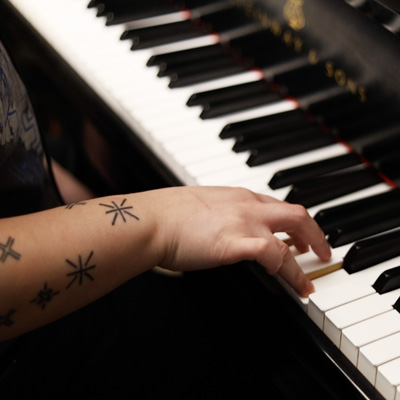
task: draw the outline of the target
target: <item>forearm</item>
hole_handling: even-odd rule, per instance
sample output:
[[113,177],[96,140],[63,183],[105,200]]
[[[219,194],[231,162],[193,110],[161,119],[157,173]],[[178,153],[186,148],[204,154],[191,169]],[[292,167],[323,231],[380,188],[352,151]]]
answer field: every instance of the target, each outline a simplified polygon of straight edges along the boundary
[[311,283],[297,264],[288,246],[274,236],[275,232],[288,232],[299,251],[305,252],[310,246],[323,261],[330,258],[330,249],[321,230],[303,207],[289,204],[244,189],[226,188],[181,187],[90,200],[35,214],[0,220],[0,339],[5,339],[35,328],[82,307],[114,289],[129,279],[157,265],[174,270],[188,270],[208,268],[236,263],[243,260],[255,260],[271,274],[280,274],[301,296],[307,296],[313,289]]
[[149,195],[136,194],[95,199],[31,215],[1,220],[0,247],[0,338],[5,339],[35,328],[69,313],[93,301],[114,289],[127,280],[153,267],[157,262],[157,252],[153,248],[153,217],[149,211]]

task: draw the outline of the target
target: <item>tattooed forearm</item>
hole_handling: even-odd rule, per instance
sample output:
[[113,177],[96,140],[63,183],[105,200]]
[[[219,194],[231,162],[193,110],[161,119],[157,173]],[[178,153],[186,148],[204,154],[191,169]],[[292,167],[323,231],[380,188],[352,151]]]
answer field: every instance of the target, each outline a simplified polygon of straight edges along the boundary
[[75,269],[75,271],[68,273],[66,277],[73,277],[66,288],[68,289],[75,281],[78,281],[79,285],[82,285],[83,279],[85,277],[89,278],[92,282],[94,280],[93,276],[87,271],[89,271],[94,269],[97,265],[91,264],[91,259],[94,253],[92,250],[84,263],[80,254],[78,258],[78,263],[75,263],[68,259],[66,261],[69,265]]
[[2,253],[0,260],[1,262],[5,262],[8,256],[9,256],[17,260],[19,260],[21,256],[21,254],[16,251],[12,248],[14,243],[14,238],[10,237],[8,237],[7,243],[3,244],[4,243],[0,243],[0,250]]
[[0,328],[1,326],[5,326],[9,327],[14,324],[14,322],[11,318],[12,316],[16,311],[15,309],[11,309],[6,315],[0,315]]
[[60,293],[60,291],[54,291],[53,289],[49,288],[48,287],[47,283],[45,283],[43,289],[39,291],[37,296],[35,299],[31,300],[31,303],[35,303],[40,306],[43,310],[45,308],[47,303],[51,301],[53,297]]
[[133,206],[127,206],[125,205],[126,199],[124,199],[118,207],[117,202],[111,201],[111,204],[109,204],[99,203],[99,205],[110,209],[105,213],[108,214],[114,214],[112,222],[112,225],[116,225],[115,224],[119,216],[123,221],[124,222],[126,222],[126,216],[132,217],[136,219],[137,220],[139,220],[139,217],[131,213],[129,210],[133,209]]

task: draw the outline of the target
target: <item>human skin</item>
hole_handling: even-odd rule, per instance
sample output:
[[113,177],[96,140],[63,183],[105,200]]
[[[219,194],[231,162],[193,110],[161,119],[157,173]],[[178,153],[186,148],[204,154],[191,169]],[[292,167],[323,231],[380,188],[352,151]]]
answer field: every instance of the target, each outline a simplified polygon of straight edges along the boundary
[[325,261],[330,258],[330,248],[322,231],[302,206],[290,204],[240,188],[212,187],[176,187],[137,193],[95,198],[32,214],[0,220],[0,340],[8,339],[46,324],[89,304],[136,276],[157,266],[175,271],[191,271],[233,264],[243,260],[254,260],[264,267],[268,274],[281,276],[302,296],[306,296],[313,291],[313,286],[297,264],[290,248],[275,236],[275,232],[287,232],[298,250],[303,253],[311,247],[318,257]]

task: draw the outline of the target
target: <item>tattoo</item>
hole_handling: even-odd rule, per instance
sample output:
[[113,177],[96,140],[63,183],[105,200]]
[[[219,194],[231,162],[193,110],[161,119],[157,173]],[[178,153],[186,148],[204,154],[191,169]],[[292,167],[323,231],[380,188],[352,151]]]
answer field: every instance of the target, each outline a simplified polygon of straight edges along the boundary
[[16,260],[20,260],[21,254],[12,249],[12,247],[14,243],[14,238],[10,237],[9,236],[7,243],[5,244],[0,243],[0,250],[2,251],[2,255],[0,259],[1,262],[5,262],[8,256],[10,256],[16,259]]
[[120,215],[121,219],[122,217],[123,222],[126,222],[125,214],[136,219],[137,221],[140,218],[128,211],[129,210],[133,208],[132,206],[124,206],[126,199],[124,199],[119,206],[113,201],[110,202],[113,204],[106,204],[100,203],[99,205],[109,208],[110,210],[106,211],[106,214],[114,214],[114,217],[112,221],[112,225],[115,225],[116,221]]
[[79,205],[85,205],[86,203],[87,202],[79,201],[81,202],[77,202],[71,203],[65,206],[67,207],[64,208],[68,209],[71,209],[76,206]]
[[76,264],[71,261],[67,259],[66,262],[72,267],[76,270],[67,274],[68,277],[73,277],[73,278],[70,282],[66,288],[68,289],[78,278],[78,281],[79,285],[82,285],[82,282],[85,275],[88,278],[92,281],[95,279],[88,273],[88,271],[93,269],[97,266],[95,265],[89,265],[91,259],[93,255],[93,251],[91,251],[84,264],[82,261],[82,258],[80,254],[78,258],[78,263]]
[[45,308],[46,304],[52,300],[54,296],[60,293],[59,291],[55,291],[47,286],[46,282],[43,289],[39,291],[38,295],[35,299],[31,300],[31,303],[35,303],[39,305],[43,309]]
[[16,311],[15,309],[11,309],[5,316],[0,315],[0,327],[3,326],[3,325],[8,327],[14,324],[14,322],[11,318],[11,317],[15,312]]

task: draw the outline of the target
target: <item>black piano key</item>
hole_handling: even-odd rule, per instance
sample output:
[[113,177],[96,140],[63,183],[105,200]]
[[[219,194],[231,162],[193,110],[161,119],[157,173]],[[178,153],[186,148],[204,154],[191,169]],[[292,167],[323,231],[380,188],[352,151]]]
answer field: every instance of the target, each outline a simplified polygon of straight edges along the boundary
[[363,238],[370,236],[396,228],[400,226],[400,207],[395,207],[397,208],[381,210],[375,213],[372,211],[367,218],[361,219],[356,222],[350,223],[335,229],[328,235],[328,241],[333,248],[354,242]]
[[219,33],[224,32],[228,30],[234,29],[245,25],[254,24],[254,21],[243,13],[243,12],[234,6],[227,9],[222,10],[206,14],[201,16],[201,20],[203,24],[209,25],[214,31]]
[[396,311],[400,312],[400,297],[395,303],[393,306],[393,307]]
[[131,29],[124,31],[121,36],[121,40],[132,40],[132,50],[141,49],[146,49],[152,47],[170,43],[180,40],[184,40],[202,36],[212,32],[211,27],[200,23],[196,24],[195,21],[187,20],[172,23],[137,29]]
[[389,292],[400,288],[400,266],[396,266],[398,267],[391,268],[383,272],[376,280],[372,285],[375,290],[380,294],[388,293]]
[[227,51],[219,44],[214,44],[216,45],[211,45],[194,48],[187,49],[174,52],[168,53],[157,54],[150,57],[147,63],[147,66],[160,66],[165,65],[165,67],[169,65],[177,65],[186,63],[191,62],[205,58],[210,58],[222,54]]
[[373,164],[382,174],[398,185],[400,184],[400,152],[398,151],[393,153],[383,156],[377,160],[374,161]]
[[233,98],[241,97],[256,94],[262,91],[269,90],[267,81],[263,79],[259,80],[245,83],[212,90],[201,92],[195,93],[188,98],[187,105],[190,106],[195,106],[217,101],[229,100]]
[[113,25],[120,24],[132,21],[136,21],[141,19],[159,16],[178,11],[180,8],[168,2],[152,1],[151,0],[147,2],[138,2],[140,3],[126,1],[121,3],[117,2],[113,2],[109,7],[105,7],[99,15],[102,16],[106,16],[106,25]]
[[399,135],[395,135],[391,137],[381,139],[379,136],[376,141],[363,147],[361,151],[361,155],[371,162],[377,160],[395,152],[400,148],[400,133]]
[[335,157],[307,164],[279,171],[275,173],[268,184],[273,189],[277,189],[319,176],[325,174],[338,171],[350,167],[355,166],[361,163],[359,155],[351,151],[350,153]]
[[377,140],[381,140],[394,138],[398,136],[400,131],[400,121],[398,121],[396,115],[390,115],[387,119],[383,119],[377,122],[376,127],[372,122],[370,126],[366,126],[362,128],[351,133],[343,134],[340,130],[339,135],[344,140],[349,143],[354,150],[361,153],[365,147],[370,145],[374,145]]
[[249,57],[256,60],[258,56],[263,58],[275,56],[281,52],[293,55],[281,41],[268,30],[264,29],[259,31],[250,33],[246,35],[230,40],[230,46],[241,53],[243,57]]
[[360,106],[362,103],[352,94],[348,91],[344,91],[337,94],[321,100],[321,101],[309,104],[306,109],[312,114],[319,116],[323,116],[327,113],[340,111],[347,110],[355,105]]
[[247,161],[247,164],[252,167],[264,164],[308,151],[327,146],[336,142],[335,138],[327,132],[312,132],[308,135],[303,135],[301,140],[287,143],[286,140],[276,142],[275,144],[267,147],[254,150],[251,151],[251,154]]
[[282,128],[284,129],[295,126],[303,121],[307,118],[304,112],[298,108],[280,113],[270,115],[228,124],[224,126],[219,135],[221,139],[237,137],[257,130],[268,131],[273,129]]
[[189,9],[197,9],[195,8],[201,7],[205,5],[210,4],[212,5],[218,3],[222,3],[225,1],[215,0],[181,0],[182,6]]
[[343,259],[343,268],[350,274],[363,270],[398,256],[400,255],[400,229],[380,234],[370,238],[364,239],[353,244]]
[[[333,84],[333,82],[323,81],[314,88],[307,87],[303,92],[296,95],[296,99],[299,106],[309,114],[314,116],[314,118],[318,119],[320,123],[327,125],[324,121],[321,114],[322,114],[323,110],[331,107],[338,109],[344,107],[344,101],[341,102],[342,96],[346,94],[346,88]],[[311,108],[315,105],[320,105],[321,113],[312,113]],[[336,103],[336,106],[329,106],[328,103]]]
[[263,125],[251,127],[240,134],[235,135],[237,142],[248,141],[248,142],[262,140],[265,138],[274,137],[278,137],[283,134],[305,128],[319,126],[315,120],[309,118],[303,114],[302,118],[290,120],[279,123],[279,121],[275,121],[275,123],[268,122]]
[[[125,7],[127,2],[126,0],[91,0],[88,7],[97,7],[99,12],[101,16],[105,15],[108,12]],[[141,9],[155,8],[159,6],[162,2],[162,0],[150,0],[148,1],[142,0],[135,1],[135,6],[138,11]]]
[[122,34],[121,39],[132,39],[132,50],[141,49],[175,42],[181,40],[189,39],[206,35],[215,32],[221,32],[231,28],[236,28],[242,24],[249,23],[250,20],[243,15],[237,8],[230,8],[226,10],[222,10],[203,15],[199,18],[181,21],[138,29],[128,29]]
[[326,234],[328,234],[337,227],[362,219],[367,219],[373,210],[381,211],[389,208],[392,209],[397,207],[400,208],[400,192],[397,188],[389,191],[381,193],[354,201],[331,207],[320,210],[314,217],[315,220]]
[[262,131],[257,131],[250,134],[240,136],[237,138],[232,150],[236,152],[241,152],[261,148],[265,148],[274,145],[276,142],[283,143],[283,141],[297,142],[301,141],[303,137],[314,133],[317,135],[321,134],[321,129],[315,122],[306,120],[297,126],[285,130],[281,129],[272,130],[268,132]]
[[367,167],[360,169],[337,173],[315,178],[308,181],[295,184],[287,196],[285,201],[301,204],[307,207],[311,207],[345,195],[371,186],[382,182],[381,178],[374,169]]
[[158,74],[159,77],[172,76],[178,75],[179,76],[183,76],[191,74],[195,74],[199,71],[203,71],[211,70],[219,68],[224,68],[225,66],[236,65],[237,61],[232,54],[226,53],[221,53],[221,54],[206,58],[199,59],[194,61],[180,64],[179,66],[175,65],[164,65],[160,66]]
[[211,65],[204,66],[204,68],[198,67],[196,71],[181,71],[180,73],[174,72],[170,77],[169,88],[177,88],[204,82],[210,80],[224,77],[247,71],[248,69],[245,65],[239,64],[235,62],[227,62],[223,67],[215,68],[209,66]]
[[273,81],[278,84],[287,88],[288,93],[293,96],[300,96],[317,90],[321,90],[321,87],[327,86],[331,87],[333,83],[326,75],[323,69],[323,65],[319,63],[314,65],[309,64],[274,76]]
[[265,90],[264,92],[253,94],[253,95],[241,98],[234,98],[228,102],[227,100],[223,101],[209,102],[203,105],[203,110],[200,115],[201,119],[206,119],[218,117],[235,112],[244,110],[263,105],[271,104],[283,99],[280,94],[272,91]]
[[330,127],[334,130],[345,140],[354,141],[372,132],[376,132],[378,130],[383,128],[383,126],[391,125],[396,118],[397,113],[393,113],[393,110],[387,107],[386,103],[382,103],[376,107],[370,106],[366,106],[354,111],[350,112],[338,119],[333,123],[329,123]]

